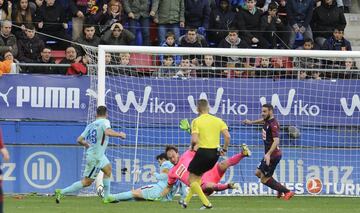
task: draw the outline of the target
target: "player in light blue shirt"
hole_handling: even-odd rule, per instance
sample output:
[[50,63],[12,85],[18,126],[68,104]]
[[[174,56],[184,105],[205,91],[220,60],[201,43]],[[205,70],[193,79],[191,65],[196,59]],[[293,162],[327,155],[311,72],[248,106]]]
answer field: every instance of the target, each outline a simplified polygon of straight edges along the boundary
[[[148,185],[137,189],[108,196],[108,198],[104,200],[104,203],[108,203],[118,201],[142,200],[146,200],[151,201],[159,200],[161,197],[161,193],[166,186],[167,188],[168,171],[174,166],[171,162],[167,160],[167,156],[164,152],[156,157],[157,160],[160,166],[160,173],[155,173],[153,174],[158,182],[154,184]],[[171,201],[178,190],[180,190],[180,194],[184,197],[187,193],[183,190],[186,190],[186,185],[181,185],[179,181],[173,189],[166,197],[162,198],[162,201]]]
[[110,121],[106,118],[108,117],[107,110],[105,106],[99,106],[97,109],[96,120],[92,123],[87,126],[82,134],[78,137],[77,142],[86,148],[86,162],[85,169],[83,175],[84,178],[63,189],[56,189],[55,191],[56,203],[59,203],[64,194],[75,192],[83,188],[91,185],[100,171],[103,171],[104,175],[103,181],[104,191],[104,198],[108,197],[110,193],[111,164],[105,155],[105,151],[107,147],[108,143],[109,137],[119,137],[123,139],[126,139],[126,134],[122,132],[117,132],[111,129]]

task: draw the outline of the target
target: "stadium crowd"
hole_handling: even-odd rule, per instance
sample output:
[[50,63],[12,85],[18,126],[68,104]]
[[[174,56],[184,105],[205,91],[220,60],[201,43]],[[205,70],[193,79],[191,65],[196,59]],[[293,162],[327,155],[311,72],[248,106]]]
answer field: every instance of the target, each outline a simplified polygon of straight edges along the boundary
[[[11,62],[51,64],[72,64],[68,67],[59,67],[47,66],[35,67],[21,66],[21,72],[26,73],[81,75],[87,73],[87,64],[92,63],[91,58],[81,45],[96,46],[100,44],[117,45],[145,45],[177,47],[200,47],[283,49],[311,49],[352,51],[351,45],[343,33],[347,23],[344,14],[351,6],[351,0],[154,0],[16,0],[12,1],[0,0],[0,17],[1,21],[0,50],[1,60],[0,73],[10,73]],[[284,76],[301,79],[312,78],[319,79],[335,76],[323,69],[356,69],[356,63],[350,58],[343,61],[331,61],[323,59],[301,58],[251,58],[189,55],[183,56],[160,55],[152,58],[150,65],[165,66],[155,70],[149,70],[121,67],[113,73],[137,76],[182,77],[259,77],[267,76],[278,77]],[[135,54],[107,54],[107,63],[119,65],[136,65]],[[287,68],[319,69],[319,72],[300,72],[295,75],[288,73]],[[348,72],[342,72],[334,77],[359,78]],[[53,58],[51,54],[60,50],[65,52],[62,58]],[[255,67],[271,70],[264,72],[251,70]],[[230,68],[245,68],[250,70],[234,70]],[[227,67],[227,69],[218,69],[214,67]],[[283,71],[270,71],[275,68]]]

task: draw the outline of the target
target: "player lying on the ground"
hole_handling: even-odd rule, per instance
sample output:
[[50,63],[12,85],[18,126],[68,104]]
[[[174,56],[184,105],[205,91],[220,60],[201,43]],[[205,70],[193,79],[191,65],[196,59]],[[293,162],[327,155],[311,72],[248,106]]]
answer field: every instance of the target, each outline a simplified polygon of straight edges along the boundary
[[[147,185],[137,189],[129,191],[111,195],[106,199],[105,198],[104,203],[108,203],[118,201],[141,200],[147,200],[151,201],[158,200],[160,197],[161,193],[167,185],[168,176],[167,174],[173,166],[171,162],[167,160],[167,156],[164,152],[156,157],[157,160],[160,166],[160,173],[154,173],[154,175],[158,181],[156,184]],[[176,185],[163,200],[166,201],[171,201],[179,188],[179,192],[183,198],[186,194],[186,186],[179,181],[174,185]]]
[[[251,152],[245,143],[240,147],[242,147],[242,152],[235,155],[227,159],[217,163],[212,169],[205,173],[202,177],[202,182],[201,186],[203,191],[206,195],[210,195],[216,191],[223,191],[227,189],[234,189],[235,187],[234,183],[223,184],[219,183],[221,179],[229,167],[233,166],[239,163],[243,158],[251,155]],[[176,165],[168,172],[168,185],[161,194],[162,198],[163,197],[170,193],[173,187],[178,180],[184,183],[188,186],[189,184],[188,178],[189,176],[189,172],[187,169],[191,161],[195,155],[195,150],[188,150],[180,156],[178,150],[175,146],[167,146],[165,151],[170,162]]]

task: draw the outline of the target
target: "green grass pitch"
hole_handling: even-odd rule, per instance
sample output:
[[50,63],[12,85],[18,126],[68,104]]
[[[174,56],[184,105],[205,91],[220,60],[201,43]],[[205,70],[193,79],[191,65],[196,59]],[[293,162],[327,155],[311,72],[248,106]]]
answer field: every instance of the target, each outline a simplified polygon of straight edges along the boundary
[[[150,213],[154,212],[158,213],[195,212],[199,212],[200,203],[197,197],[194,197],[192,201],[186,210],[180,208],[176,201],[168,202],[147,202],[143,201],[135,202],[122,202],[115,204],[103,204],[99,198],[95,197],[77,197],[69,196],[64,198],[60,204],[55,204],[55,197],[43,197],[27,196],[22,199],[18,199],[7,196],[5,199],[5,213],[119,213],[123,212],[130,213]],[[295,197],[289,201],[280,200],[274,197],[209,197],[214,207],[211,212],[218,212],[225,213],[230,212],[255,213],[266,212],[307,213],[353,213],[360,212],[360,198],[312,197]]]

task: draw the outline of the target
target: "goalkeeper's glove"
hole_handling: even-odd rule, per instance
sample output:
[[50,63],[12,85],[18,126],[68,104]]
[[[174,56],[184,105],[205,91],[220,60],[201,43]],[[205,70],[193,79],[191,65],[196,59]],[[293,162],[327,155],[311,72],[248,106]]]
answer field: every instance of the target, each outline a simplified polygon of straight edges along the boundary
[[191,134],[191,129],[188,119],[182,119],[180,122],[179,126],[180,128],[181,129]]

